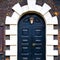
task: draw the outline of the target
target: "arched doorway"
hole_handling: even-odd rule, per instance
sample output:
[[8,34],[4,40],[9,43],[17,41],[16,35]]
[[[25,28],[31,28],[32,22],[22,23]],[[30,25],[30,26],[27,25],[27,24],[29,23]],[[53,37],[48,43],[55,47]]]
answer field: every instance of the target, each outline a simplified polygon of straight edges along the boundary
[[46,28],[44,20],[42,17],[36,14],[30,14],[32,13],[24,15],[19,21],[18,24],[18,60],[45,60],[46,51],[46,47],[44,46],[46,46],[46,42],[45,35],[46,35],[45,28]]
[[[21,54],[18,54],[20,52],[19,51],[22,51],[17,49],[18,47],[18,34],[17,36],[18,32],[20,34],[17,29],[19,24],[21,23],[18,24],[18,20],[19,21],[21,22],[22,20],[21,16],[26,13],[32,12],[33,13],[37,12],[35,13],[37,14],[41,14],[42,15],[44,19],[41,19],[40,15],[39,17],[40,17],[41,20],[45,20],[44,26],[46,23],[46,35],[45,33],[46,39],[45,38],[46,42],[46,45],[45,43],[46,47],[44,51],[46,50],[46,60],[50,60],[48,59],[54,60],[54,56],[58,56],[58,50],[55,50],[53,49],[54,45],[58,45],[58,39],[56,40],[54,39],[54,35],[58,35],[58,29],[54,29],[53,27],[55,27],[53,26],[58,24],[58,21],[57,16],[52,16],[50,12],[49,12],[51,8],[48,4],[44,3],[43,6],[38,5],[36,4],[36,0],[32,0],[32,3],[31,0],[27,0],[27,3],[29,4],[22,6],[18,3],[13,6],[12,8],[14,11],[12,15],[13,16],[6,16],[6,19],[5,24],[10,26],[10,29],[9,30],[5,30],[5,35],[9,35],[10,37],[10,39],[9,40],[5,40],[5,44],[8,45],[10,45],[10,49],[11,48],[8,52],[8,50],[5,50],[5,54],[6,56],[10,56],[11,59],[9,60],[18,60],[19,59],[18,56],[20,57],[21,59],[21,56],[19,56]],[[31,20],[31,23],[30,23],[32,27],[31,28],[33,27],[33,24],[31,24],[32,22]],[[38,26],[36,24],[38,23],[35,23],[35,26]],[[28,25],[29,26],[27,23],[25,26]],[[21,27],[23,25],[22,23]],[[25,60],[27,60],[26,57]],[[21,18],[20,20],[18,19]],[[21,38],[20,40],[22,41]],[[30,59],[32,60],[32,58]],[[18,50],[18,52],[18,53],[17,52]],[[50,53],[51,52],[53,53]],[[44,55],[45,57],[45,54]]]

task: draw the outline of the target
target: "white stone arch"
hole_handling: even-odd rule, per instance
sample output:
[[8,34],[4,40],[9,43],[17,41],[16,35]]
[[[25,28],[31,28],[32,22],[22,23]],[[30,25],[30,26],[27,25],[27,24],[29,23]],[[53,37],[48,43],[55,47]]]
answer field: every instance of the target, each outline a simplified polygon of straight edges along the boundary
[[23,13],[25,13],[29,11],[34,11],[40,13],[43,17],[45,21],[46,25],[46,60],[54,60],[54,56],[57,56],[58,54],[58,50],[54,50],[54,46],[53,48],[54,45],[58,45],[58,40],[54,40],[54,36],[53,38],[54,35],[58,35],[58,29],[54,29],[54,25],[58,24],[58,20],[56,16],[52,17],[51,13],[49,11],[51,8],[48,4],[44,3],[43,6],[38,5],[36,4],[36,0],[27,0],[28,3],[29,4],[21,7],[19,3],[16,4],[11,8],[15,11],[14,12],[11,17],[7,16],[6,19],[5,23],[6,25],[10,25],[10,29],[9,30],[5,30],[5,35],[10,35],[10,40],[5,40],[5,45],[10,45],[10,50],[6,50],[5,53],[6,56],[10,56],[10,60],[17,60],[17,39],[18,41],[17,36],[17,28],[18,22]]

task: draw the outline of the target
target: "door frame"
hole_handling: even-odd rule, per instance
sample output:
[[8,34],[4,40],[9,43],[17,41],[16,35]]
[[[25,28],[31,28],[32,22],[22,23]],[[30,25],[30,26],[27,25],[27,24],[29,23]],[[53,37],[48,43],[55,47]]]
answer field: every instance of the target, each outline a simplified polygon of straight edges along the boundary
[[[55,30],[53,27],[55,26],[53,25],[58,25],[58,20],[56,16],[52,17],[51,13],[49,11],[51,8],[48,4],[44,3],[43,6],[37,5],[36,6],[36,2],[35,4],[36,0],[32,0],[34,2],[32,3],[31,4],[31,0],[29,0],[28,1],[28,5],[23,6],[21,7],[19,3],[15,4],[12,8],[14,11],[14,12],[11,17],[7,16],[6,19],[5,24],[11,25],[10,26],[10,30],[5,30],[5,35],[10,35],[10,40],[8,41],[9,40],[5,40],[6,44],[5,42],[6,45],[10,45],[10,47],[11,49],[7,51],[6,49],[5,53],[6,57],[7,55],[11,55],[10,56],[11,59],[9,60],[17,60],[17,39],[18,41],[17,34],[18,29],[17,31],[18,22],[22,15],[23,17],[23,14],[30,12],[28,11],[34,12],[32,11],[37,12],[44,18],[46,25],[46,60],[50,60],[48,59],[54,60],[54,56],[58,56],[58,50],[54,50],[53,47],[54,45],[58,45],[58,39],[56,40],[54,40],[53,36],[56,35],[58,35],[58,29]],[[51,52],[53,53],[50,53]]]

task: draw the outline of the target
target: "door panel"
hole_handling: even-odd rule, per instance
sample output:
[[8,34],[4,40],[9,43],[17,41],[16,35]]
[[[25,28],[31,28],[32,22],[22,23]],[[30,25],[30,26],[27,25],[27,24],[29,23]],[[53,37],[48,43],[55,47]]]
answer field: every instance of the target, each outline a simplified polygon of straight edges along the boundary
[[[45,39],[46,41],[45,36],[45,23],[43,19],[44,18],[42,18],[39,16],[35,14],[28,14],[24,16],[19,20],[18,25],[18,60],[45,60],[45,48],[46,50],[45,46],[46,42]],[[31,19],[31,17],[32,17],[32,18]]]

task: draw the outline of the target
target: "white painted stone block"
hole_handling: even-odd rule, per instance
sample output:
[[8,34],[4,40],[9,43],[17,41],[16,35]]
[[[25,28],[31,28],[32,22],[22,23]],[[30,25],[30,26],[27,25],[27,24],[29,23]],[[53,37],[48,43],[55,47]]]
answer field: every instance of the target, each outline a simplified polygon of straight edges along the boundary
[[13,33],[17,33],[17,25],[10,25],[10,31],[13,31],[9,33],[15,32]]
[[52,8],[47,4],[45,2],[41,9],[41,11],[40,11],[43,16],[45,14]]
[[54,40],[53,35],[46,35],[46,41],[49,40],[53,40],[53,38]]
[[42,7],[39,5],[35,5],[34,11],[39,12],[37,13],[42,13],[40,11]]
[[46,60],[54,60],[54,57],[52,56],[46,56]]
[[10,36],[10,40],[5,40],[5,45],[17,45],[17,36]]
[[29,10],[28,5],[26,5],[22,7],[23,14],[24,13],[29,11],[28,8]]
[[17,56],[10,56],[10,60],[17,60]]
[[46,49],[46,55],[50,55],[55,56],[53,55],[58,55],[58,50],[52,50],[54,49],[53,46],[47,46]]
[[46,42],[46,45],[58,45],[58,40],[49,40],[49,38]]
[[48,24],[58,24],[58,20],[56,16],[54,17],[53,18],[49,12],[45,14],[44,17],[47,25]]
[[56,40],[52,41],[55,42],[51,44],[55,45],[58,45],[58,40]]
[[17,55],[17,46],[10,46],[10,53],[11,51],[10,55]]
[[[18,21],[20,17],[21,16],[17,13],[15,11],[12,15],[11,19],[14,21],[12,22],[11,23],[16,24]],[[14,22],[15,23],[13,23],[13,22]]]
[[6,44],[15,45],[17,46],[17,35],[15,36],[10,36],[10,41],[9,44],[7,40],[6,43]]
[[51,36],[52,35],[47,35],[46,40],[46,45],[53,45],[51,46],[56,45],[58,45],[58,40],[54,40],[53,35]]
[[5,45],[10,45],[10,40],[5,40]]
[[36,0],[27,0],[29,9],[30,11],[34,10],[36,2]]
[[47,25],[46,28],[46,34],[58,35],[58,30],[54,30],[53,27],[53,25]]
[[44,16],[44,17],[46,24],[51,24],[52,22],[52,17],[50,13],[51,12],[47,12]]
[[6,50],[5,53],[6,56],[12,55],[16,55],[17,57],[17,46],[10,46],[10,50]]
[[56,56],[58,56],[58,50],[54,50],[56,51],[53,51],[53,55]]
[[22,14],[22,9],[19,3],[16,4],[11,8],[20,15]]
[[12,17],[7,16],[6,19],[5,25],[6,24],[17,24],[20,16],[16,13],[14,12],[12,16]]
[[10,24],[11,22],[11,17],[7,16],[6,15],[6,19],[5,24]]
[[46,34],[54,35],[58,35],[58,30],[47,29],[46,32]]
[[53,46],[46,46],[46,55],[51,55],[53,50]]
[[17,35],[17,32],[16,34],[17,30],[6,30],[5,33],[7,35]]
[[52,24],[58,24],[58,21],[57,16],[54,16],[52,19],[51,25]]
[[10,25],[10,30],[5,30],[5,33],[6,35],[17,34],[17,25]]
[[53,29],[53,25],[47,25],[46,30],[49,30],[47,29],[52,30]]
[[5,55],[8,56],[10,55],[10,50],[5,50]]

